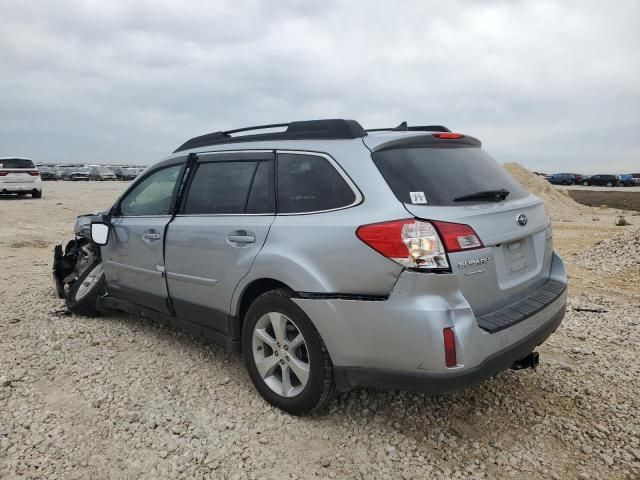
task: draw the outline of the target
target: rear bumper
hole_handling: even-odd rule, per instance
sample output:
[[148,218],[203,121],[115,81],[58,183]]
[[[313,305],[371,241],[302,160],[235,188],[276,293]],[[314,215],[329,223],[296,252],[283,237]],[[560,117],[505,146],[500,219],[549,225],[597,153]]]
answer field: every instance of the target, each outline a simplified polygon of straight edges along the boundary
[[8,193],[27,192],[40,191],[42,190],[42,186],[40,182],[30,182],[26,183],[10,183],[0,184],[0,193]]
[[485,359],[480,365],[461,371],[444,374],[411,373],[390,370],[360,367],[335,367],[334,371],[337,388],[342,391],[355,387],[372,387],[399,390],[426,392],[434,394],[441,394],[450,393],[471,387],[492,376],[511,367],[516,361],[522,359],[542,343],[558,328],[565,314],[565,305],[545,324],[537,330],[501,351],[494,354]]
[[[437,392],[450,392],[469,386],[508,368],[516,361],[528,354],[554,331],[563,319],[566,301],[565,287],[540,308],[534,309],[507,327],[491,332],[481,326],[481,318],[477,318],[461,291],[456,275],[447,274],[425,274],[404,271],[389,297],[382,300],[318,299],[300,298],[293,299],[309,316],[324,340],[334,364],[338,387],[343,390],[353,386],[370,386]],[[457,366],[449,368],[445,366],[443,334],[444,328],[452,328],[455,334]],[[561,258],[554,254],[552,259],[550,281],[566,287],[566,272]],[[519,305],[518,310],[526,313],[530,305]]]

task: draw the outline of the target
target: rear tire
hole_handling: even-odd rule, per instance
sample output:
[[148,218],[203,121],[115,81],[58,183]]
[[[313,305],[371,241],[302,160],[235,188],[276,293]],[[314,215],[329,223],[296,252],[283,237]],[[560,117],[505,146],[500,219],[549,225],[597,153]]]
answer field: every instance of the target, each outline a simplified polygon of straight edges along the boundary
[[[242,333],[242,347],[245,364],[254,385],[262,397],[271,404],[293,415],[307,415],[319,410],[330,400],[335,390],[332,362],[323,340],[306,314],[289,297],[288,290],[274,290],[261,295],[253,302],[246,315]],[[259,370],[257,362],[261,365]]]
[[31,193],[32,197],[33,198],[38,199],[42,197],[42,191],[35,191]]
[[94,317],[98,315],[97,306],[97,299],[106,292],[104,274],[102,270],[102,263],[100,259],[92,264],[83,271],[72,285],[66,297],[66,306],[72,313],[89,317]]

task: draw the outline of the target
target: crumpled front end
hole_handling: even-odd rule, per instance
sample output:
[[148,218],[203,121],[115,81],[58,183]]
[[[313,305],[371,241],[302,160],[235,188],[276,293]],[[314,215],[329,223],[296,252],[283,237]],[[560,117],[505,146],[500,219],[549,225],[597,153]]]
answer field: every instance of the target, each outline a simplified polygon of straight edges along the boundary
[[84,266],[89,265],[96,255],[100,255],[100,249],[95,246],[91,241],[90,234],[90,228],[92,220],[106,212],[102,211],[78,216],[74,225],[75,238],[71,240],[63,247],[63,243],[57,244],[54,248],[53,264],[52,269],[54,284],[57,295],[61,298],[66,298],[66,293],[70,284],[77,278],[78,274],[82,272]]

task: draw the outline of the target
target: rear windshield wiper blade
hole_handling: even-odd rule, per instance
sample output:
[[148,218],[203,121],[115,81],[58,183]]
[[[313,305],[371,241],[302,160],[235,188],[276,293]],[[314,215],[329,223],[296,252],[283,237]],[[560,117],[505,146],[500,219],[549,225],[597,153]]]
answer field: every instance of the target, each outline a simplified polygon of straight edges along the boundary
[[471,201],[475,200],[496,201],[496,202],[505,200],[510,193],[507,189],[500,189],[498,190],[489,190],[476,192],[471,194],[458,197],[453,199],[454,202]]

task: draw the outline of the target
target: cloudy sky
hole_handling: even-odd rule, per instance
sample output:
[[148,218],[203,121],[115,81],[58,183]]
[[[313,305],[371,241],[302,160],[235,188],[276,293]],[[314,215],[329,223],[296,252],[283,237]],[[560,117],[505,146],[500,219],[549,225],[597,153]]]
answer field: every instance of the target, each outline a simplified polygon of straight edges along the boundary
[[392,126],[406,119],[411,124],[440,124],[481,138],[487,151],[502,162],[517,161],[534,170],[594,173],[640,171],[640,2],[634,0],[609,3],[583,1],[488,1],[484,2],[386,1],[201,1],[91,0],[23,1],[1,0],[0,5],[0,155],[23,155],[45,162],[133,162],[147,165],[161,158],[191,136],[241,126],[317,118],[355,118],[368,128]]

